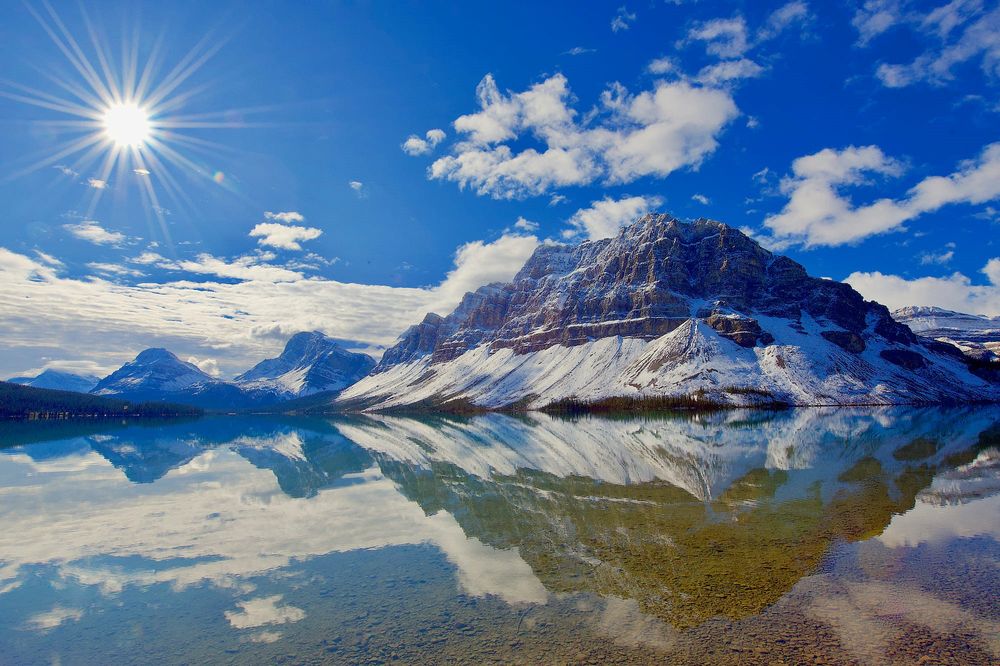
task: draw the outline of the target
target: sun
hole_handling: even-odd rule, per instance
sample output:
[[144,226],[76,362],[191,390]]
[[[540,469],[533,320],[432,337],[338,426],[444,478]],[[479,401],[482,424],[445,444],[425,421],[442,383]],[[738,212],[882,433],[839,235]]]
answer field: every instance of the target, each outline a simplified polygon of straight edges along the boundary
[[102,124],[105,136],[119,148],[137,148],[145,145],[151,136],[151,125],[149,113],[138,104],[134,102],[114,103],[106,109],[102,117]]

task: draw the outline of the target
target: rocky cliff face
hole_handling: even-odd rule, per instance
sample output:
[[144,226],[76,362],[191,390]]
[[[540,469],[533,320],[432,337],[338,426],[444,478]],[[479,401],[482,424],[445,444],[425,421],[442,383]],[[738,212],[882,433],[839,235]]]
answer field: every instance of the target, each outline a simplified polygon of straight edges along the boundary
[[810,277],[796,261],[770,253],[738,230],[703,218],[687,224],[667,215],[647,215],[612,238],[573,245],[542,245],[509,284],[490,285],[468,295],[450,316],[428,315],[422,323],[409,329],[385,356],[373,375],[346,392],[343,399],[381,407],[417,401],[468,400],[488,407],[526,400],[534,407],[563,398],[586,400],[623,395],[636,396],[706,394],[727,402],[738,402],[755,390],[792,403],[891,402],[932,401],[996,395],[989,382],[970,374],[953,347],[918,339],[909,328],[896,322],[884,306],[867,301],[847,284]]
[[410,329],[386,355],[378,370],[430,353],[434,362],[449,360],[483,343],[495,349],[509,347],[522,354],[558,345],[573,346],[601,338],[616,336],[653,340],[678,328],[691,318],[699,319],[723,336],[748,349],[774,340],[755,318],[762,315],[800,321],[803,315],[828,320],[832,325],[829,338],[849,350],[861,346],[860,335],[871,323],[887,338],[909,345],[917,340],[907,328],[896,323],[884,306],[867,302],[847,284],[809,277],[802,266],[787,258],[774,255],[734,228],[704,219],[688,224],[665,215],[648,215],[616,237],[574,246],[552,245],[540,247],[509,284],[488,286],[467,295],[457,310],[446,318],[431,314],[421,324]]

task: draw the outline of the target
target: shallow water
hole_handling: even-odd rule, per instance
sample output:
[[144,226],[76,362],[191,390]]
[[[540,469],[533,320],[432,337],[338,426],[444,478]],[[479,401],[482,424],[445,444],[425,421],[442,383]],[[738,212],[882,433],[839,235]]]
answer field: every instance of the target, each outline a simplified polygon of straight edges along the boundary
[[207,418],[195,421],[6,423],[0,432],[0,664],[213,663],[914,663],[997,664],[1000,654],[1000,408],[894,409],[820,409],[621,419],[488,416],[418,420],[395,417],[332,419]]

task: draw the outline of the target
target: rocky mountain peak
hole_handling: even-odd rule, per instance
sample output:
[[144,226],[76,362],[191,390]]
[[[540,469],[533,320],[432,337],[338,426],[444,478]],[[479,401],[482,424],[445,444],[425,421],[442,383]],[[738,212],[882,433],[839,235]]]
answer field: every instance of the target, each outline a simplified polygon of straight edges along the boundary
[[855,348],[860,335],[873,319],[881,334],[903,342],[912,341],[913,334],[893,321],[884,307],[868,303],[848,285],[809,277],[802,266],[785,257],[777,257],[738,230],[717,221],[701,218],[688,223],[666,214],[648,214],[622,229],[616,237],[572,245],[546,244],[539,247],[509,284],[487,286],[467,295],[453,313],[442,320],[427,320],[405,332],[397,346],[387,352],[376,371],[429,354],[434,362],[447,361],[485,342],[493,348],[512,348],[519,353],[542,349],[557,344],[570,346],[614,335],[651,340],[670,332],[691,318],[701,319],[721,334],[747,347],[768,343],[773,337],[759,324],[760,315],[799,320],[806,316],[828,322],[833,338]]

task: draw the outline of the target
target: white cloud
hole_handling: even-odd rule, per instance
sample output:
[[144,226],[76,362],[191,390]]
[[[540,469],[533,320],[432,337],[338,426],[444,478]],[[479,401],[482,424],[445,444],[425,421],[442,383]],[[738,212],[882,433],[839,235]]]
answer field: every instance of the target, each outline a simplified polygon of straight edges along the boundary
[[809,246],[836,245],[859,241],[872,235],[898,230],[908,221],[949,204],[980,204],[1000,198],[1000,142],[985,147],[977,159],[962,162],[956,171],[946,176],[931,176],[919,181],[900,201],[884,198],[858,207],[841,192],[844,187],[865,183],[868,175],[898,176],[903,172],[900,163],[884,154],[877,146],[849,147],[840,151],[828,149],[794,160],[791,175],[781,181],[781,192],[790,198],[782,211],[767,218],[764,224],[774,236]]
[[128,259],[129,262],[141,265],[150,265],[165,262],[167,261],[165,257],[157,253],[149,251],[145,251],[138,256]]
[[69,608],[57,605],[48,611],[36,614],[30,617],[27,621],[28,627],[37,631],[47,631],[55,628],[66,622],[73,621],[79,621],[83,615],[83,610],[75,608]]
[[757,43],[772,39],[780,35],[783,31],[796,24],[804,24],[810,19],[810,15],[807,3],[800,0],[793,0],[775,10],[769,15],[764,24],[757,32]]
[[707,53],[723,58],[738,58],[744,55],[750,48],[750,44],[746,22],[742,16],[738,16],[728,19],[715,19],[695,25],[688,33],[685,40],[681,44],[696,42],[702,42]]
[[265,219],[286,223],[299,222],[303,222],[305,219],[301,213],[295,211],[281,212],[275,213],[270,211],[264,212]]
[[[449,180],[495,198],[517,198],[545,193],[553,188],[589,184],[600,179],[609,184],[630,182],[642,176],[664,177],[681,168],[696,168],[718,146],[717,135],[739,112],[729,92],[695,85],[685,81],[657,81],[653,89],[632,95],[620,84],[613,84],[602,94],[600,113],[586,124],[577,122],[577,112],[568,105],[572,98],[566,77],[558,73],[522,92],[501,93],[491,75],[486,75],[477,88],[480,111],[457,118],[453,127],[464,138],[455,145],[455,153],[435,160],[430,169],[430,178]],[[535,139],[541,147],[526,147],[517,152],[505,142],[528,138]]]
[[88,262],[87,267],[94,271],[107,275],[120,276],[141,277],[145,275],[141,271],[117,264],[98,262]]
[[592,202],[590,207],[578,210],[568,221],[572,228],[565,231],[563,235],[568,238],[583,235],[592,240],[614,236],[622,226],[630,223],[663,203],[661,197],[633,196],[615,200],[607,197],[602,200]]
[[558,194],[554,194],[550,197],[548,205],[551,206],[556,206],[566,202],[569,200],[566,196]]
[[944,265],[950,262],[954,258],[954,254],[955,243],[951,242],[945,245],[946,250],[939,253],[925,252],[919,256],[921,265]]
[[304,611],[296,607],[289,605],[278,606],[283,596],[279,594],[271,596],[236,602],[241,611],[225,611],[225,617],[234,628],[239,629],[257,627],[274,624],[294,623],[304,619],[306,615]]
[[428,154],[434,150],[446,137],[446,133],[440,129],[432,129],[427,131],[424,138],[414,135],[410,135],[404,142],[401,147],[404,152],[411,156],[416,156]]
[[577,46],[563,52],[562,55],[577,56],[596,52],[596,49]]
[[55,268],[61,268],[65,266],[63,262],[51,255],[36,249],[34,252],[39,259],[45,263]]
[[533,233],[538,230],[539,226],[537,222],[530,221],[523,217],[519,217],[515,223],[514,227],[519,230]]
[[692,195],[691,199],[695,201],[704,205],[710,205],[710,199],[706,196],[702,194],[697,193]]
[[759,77],[765,71],[763,67],[748,59],[743,58],[736,60],[725,60],[702,68],[696,76],[696,80],[705,84],[716,86],[739,80]]
[[685,38],[679,42],[678,47],[694,43],[702,43],[707,54],[712,55],[724,60],[740,60],[753,49],[777,37],[787,29],[795,25],[806,25],[811,18],[807,4],[799,0],[793,0],[773,11],[753,35],[743,16],[737,15],[730,18],[719,18],[695,24],[688,32]]
[[907,25],[916,31],[933,45],[908,63],[883,63],[876,69],[876,75],[885,86],[895,88],[908,86],[920,82],[939,84],[947,83],[954,78],[952,69],[963,63],[978,60],[983,71],[990,78],[1000,77],[1000,39],[996,38],[1000,30],[1000,6],[986,10],[980,0],[954,0],[926,12],[915,11],[904,3],[883,0],[866,2],[855,14],[853,22],[859,33],[859,44],[864,45],[893,26]]
[[151,172],[147,169],[143,168],[135,168],[134,170],[133,168],[133,173],[140,176],[149,176]]
[[628,30],[635,21],[637,16],[634,12],[630,12],[625,5],[618,8],[616,15],[613,18],[610,25],[612,31],[616,33],[620,31]]
[[63,225],[63,228],[70,232],[73,236],[91,243],[101,245],[120,245],[126,240],[126,236],[118,232],[108,231],[101,226],[99,222],[92,220],[84,220],[80,223]]
[[946,277],[926,277],[908,279],[895,275],[887,275],[880,272],[854,272],[844,280],[867,298],[882,303],[891,309],[909,306],[935,306],[960,312],[996,316],[1000,315],[1000,258],[993,258],[988,261],[981,271],[990,283],[986,285],[973,284],[971,279],[962,273],[956,272]]
[[74,178],[80,175],[79,173],[73,169],[67,166],[63,165],[56,165],[52,168],[59,170],[63,175]]
[[[449,313],[465,293],[489,282],[510,280],[540,241],[519,231],[490,242],[476,241],[460,246],[456,252],[454,268],[436,287],[404,288],[339,282],[316,276],[307,277],[292,264],[272,265],[266,253],[228,259],[201,253],[192,259],[171,260],[148,250],[129,262],[180,273],[168,282],[125,284],[92,276],[78,279],[61,276],[53,256],[46,261],[0,248],[0,321],[4,321],[4,344],[0,351],[0,371],[11,377],[39,359],[58,357],[63,365],[85,367],[104,375],[145,348],[162,345],[183,357],[211,358],[225,376],[243,370],[262,358],[276,355],[289,335],[299,331],[320,330],[335,338],[358,341],[372,352],[393,342],[398,334],[429,311]],[[80,356],[67,359],[68,350]]]
[[93,178],[88,178],[87,182],[88,186],[94,189],[105,189],[107,186],[107,181],[99,179]]
[[903,21],[903,15],[899,0],[867,0],[861,6],[857,8],[852,19],[852,24],[859,33],[859,45],[865,46],[869,41]]
[[498,282],[507,282],[516,274],[539,245],[538,239],[533,235],[505,234],[493,242],[473,241],[460,246],[455,252],[454,267],[447,275],[445,279],[434,291],[434,305],[430,309],[436,312],[450,311],[466,292],[473,291],[482,285]]
[[646,70],[651,74],[669,74],[678,71],[677,63],[672,60],[674,59],[664,56],[661,58],[657,58],[646,65]]
[[352,180],[348,182],[350,188],[356,195],[360,199],[364,199],[368,197],[368,189],[365,187],[363,182],[356,180]]
[[195,356],[188,356],[187,362],[191,363],[207,374],[213,377],[219,377],[221,374],[221,370],[216,359],[212,358],[208,358],[200,359]]
[[183,260],[158,264],[162,268],[244,281],[262,281],[278,283],[283,282],[295,282],[303,279],[303,273],[282,267],[260,262],[272,258],[266,256],[262,257],[251,255],[244,256],[229,260],[202,253],[193,260]]
[[249,236],[258,238],[258,244],[288,250],[302,250],[300,243],[318,238],[323,232],[318,228],[289,225],[278,223],[259,223],[249,232]]

